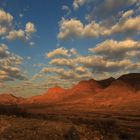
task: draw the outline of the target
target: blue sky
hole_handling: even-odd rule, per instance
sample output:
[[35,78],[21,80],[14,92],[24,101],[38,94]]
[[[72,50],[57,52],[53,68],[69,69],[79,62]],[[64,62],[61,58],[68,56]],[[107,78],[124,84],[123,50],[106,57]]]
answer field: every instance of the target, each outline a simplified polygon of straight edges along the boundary
[[28,96],[39,94],[46,91],[50,87],[57,85],[67,88],[71,86],[79,81],[93,78],[96,79],[103,79],[111,76],[115,77],[119,77],[121,74],[133,72],[139,72],[140,68],[140,45],[139,38],[140,28],[139,24],[140,18],[140,1],[138,0],[75,0],[33,0],[1,0],[0,3],[0,56],[1,61],[0,64],[0,92],[14,92],[15,95]]

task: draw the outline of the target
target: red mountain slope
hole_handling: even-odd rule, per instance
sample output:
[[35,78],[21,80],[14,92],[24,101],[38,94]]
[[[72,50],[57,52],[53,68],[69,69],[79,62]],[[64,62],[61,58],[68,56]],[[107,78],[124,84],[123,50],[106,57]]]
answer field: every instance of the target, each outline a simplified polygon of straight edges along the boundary
[[57,101],[64,97],[66,93],[66,89],[64,89],[60,87],[57,86],[57,87],[52,88],[48,89],[47,93],[46,93],[42,95],[34,96],[28,99],[27,99],[26,103],[28,104],[29,103],[40,103],[38,104],[45,103],[56,102]]
[[59,104],[59,103],[63,106],[67,107],[66,104],[69,104],[73,106],[73,108],[81,106],[87,108],[105,107],[112,106],[120,106],[126,104],[130,106],[133,106],[134,104],[138,106],[138,105],[140,101],[140,74],[136,73],[131,73],[133,74],[127,74],[122,76],[117,79],[111,78],[105,80],[99,81],[92,80],[84,81],[79,82],[78,84],[69,89],[64,89],[60,87],[56,87],[48,89],[47,93],[46,93],[42,95],[34,96],[26,100],[23,100],[16,97],[12,95],[2,94],[0,96],[0,103],[11,104],[17,104],[21,103],[28,104],[50,104],[55,105],[56,103]]
[[93,95],[98,92],[102,90],[102,87],[94,80],[91,80],[87,81],[82,81],[80,82],[76,85],[70,89],[65,89],[58,87],[56,87],[48,89],[48,92],[42,95],[32,97],[27,100],[27,103],[44,103],[57,102],[61,102],[59,101],[63,102],[79,100],[79,99],[88,97],[89,95]]
[[69,96],[68,96],[62,100],[64,101],[62,102],[78,102],[84,100],[82,99],[93,98],[94,95],[99,92],[102,91],[102,86],[95,81],[95,80],[92,79],[87,81],[82,81],[80,82],[76,85],[70,89],[67,90]]
[[14,96],[15,95],[9,94],[0,94],[0,104],[6,104],[4,105],[13,104],[17,104],[23,101],[24,99],[20,97],[19,98]]

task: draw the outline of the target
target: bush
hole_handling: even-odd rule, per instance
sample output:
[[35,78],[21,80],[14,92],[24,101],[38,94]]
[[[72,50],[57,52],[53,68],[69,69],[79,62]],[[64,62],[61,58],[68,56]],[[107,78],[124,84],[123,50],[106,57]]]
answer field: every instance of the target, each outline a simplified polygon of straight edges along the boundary
[[27,113],[26,109],[18,107],[18,105],[0,105],[0,114],[3,115],[10,115],[23,116],[23,117],[29,114]]

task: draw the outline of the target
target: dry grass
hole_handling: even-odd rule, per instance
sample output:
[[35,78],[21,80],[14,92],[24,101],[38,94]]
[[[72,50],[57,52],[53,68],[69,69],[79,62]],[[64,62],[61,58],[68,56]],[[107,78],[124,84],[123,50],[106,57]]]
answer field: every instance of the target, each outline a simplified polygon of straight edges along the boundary
[[[52,112],[47,113],[45,112],[40,114],[36,112],[27,112],[26,109],[22,109],[16,106],[1,106],[0,109],[0,114],[1,112],[0,119],[0,140],[139,140],[140,138],[139,129],[140,131],[140,116],[139,114],[135,114],[132,112],[125,113],[119,112],[108,112],[106,111],[102,112],[98,111],[94,112],[64,112],[66,111],[58,112],[54,112],[52,109]],[[6,115],[1,115],[4,114]]]

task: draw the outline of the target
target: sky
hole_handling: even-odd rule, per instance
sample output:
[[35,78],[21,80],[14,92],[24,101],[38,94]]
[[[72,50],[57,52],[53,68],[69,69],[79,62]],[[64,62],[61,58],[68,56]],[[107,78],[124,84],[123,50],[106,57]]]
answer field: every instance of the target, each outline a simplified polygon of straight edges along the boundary
[[127,73],[135,73],[140,72],[140,0],[63,0],[1,0],[0,3],[0,93],[10,93],[19,96],[27,97],[41,94],[46,92],[48,88],[55,86],[60,86],[64,88],[68,88],[82,80],[94,79],[99,80],[111,77],[115,77],[116,78]]

